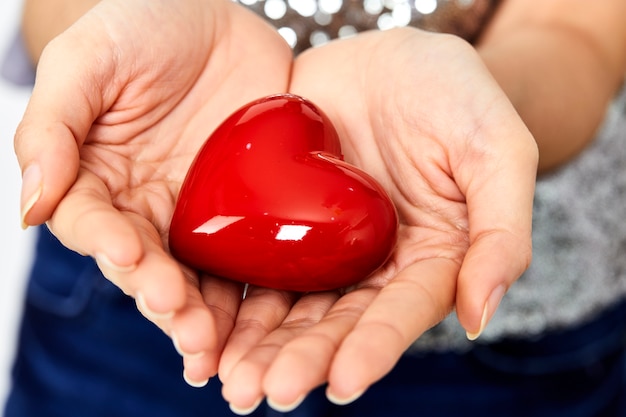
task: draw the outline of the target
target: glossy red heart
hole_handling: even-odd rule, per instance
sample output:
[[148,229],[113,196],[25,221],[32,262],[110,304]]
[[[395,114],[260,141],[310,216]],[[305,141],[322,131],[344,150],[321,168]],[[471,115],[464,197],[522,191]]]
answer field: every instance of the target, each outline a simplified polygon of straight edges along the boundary
[[371,176],[343,161],[337,133],[327,116],[311,102],[296,95],[282,94],[262,98],[241,108],[224,121],[205,143],[194,160],[182,186],[170,226],[169,245],[173,256],[186,265],[210,274],[264,287],[298,291],[314,291],[341,288],[361,281],[384,264],[396,244],[398,221],[395,207],[383,189]]

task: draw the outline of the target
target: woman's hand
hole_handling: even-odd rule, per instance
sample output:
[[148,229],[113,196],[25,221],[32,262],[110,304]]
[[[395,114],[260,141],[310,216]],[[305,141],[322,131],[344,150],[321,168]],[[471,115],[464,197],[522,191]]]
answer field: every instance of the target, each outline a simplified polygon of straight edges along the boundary
[[215,289],[201,294],[199,276],[175,262],[166,249],[169,220],[183,179],[196,152],[215,127],[233,110],[255,98],[286,90],[292,62],[292,52],[275,30],[254,14],[228,0],[192,0],[181,2],[166,0],[102,1],[46,47],[41,57],[32,98],[16,134],[15,148],[23,174],[22,209],[24,225],[35,225],[46,221],[54,234],[70,249],[95,258],[105,276],[137,300],[140,310],[172,337],[190,370],[186,376],[192,384],[201,383],[216,372],[219,354],[232,325],[241,297],[242,287],[225,281],[210,281]]
[[413,341],[455,309],[470,338],[477,337],[493,314],[506,290],[526,270],[531,258],[531,216],[537,160],[536,143],[472,47],[457,38],[410,29],[367,33],[305,52],[296,60],[289,91],[309,98],[328,114],[338,129],[346,159],[379,179],[394,200],[402,220],[397,250],[385,268],[344,293],[332,292],[305,295],[298,299],[292,295],[252,287],[240,309],[235,327],[219,364],[224,396],[235,410],[249,412],[265,395],[275,408],[288,411],[298,404],[311,389],[328,381],[327,396],[337,403],[348,403],[388,372]]

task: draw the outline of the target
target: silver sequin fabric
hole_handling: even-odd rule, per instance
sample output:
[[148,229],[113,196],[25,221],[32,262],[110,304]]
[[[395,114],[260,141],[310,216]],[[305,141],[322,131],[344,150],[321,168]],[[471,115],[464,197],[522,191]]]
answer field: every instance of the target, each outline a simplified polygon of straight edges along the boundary
[[366,30],[411,26],[431,31],[448,33],[458,35],[469,41],[475,38],[492,10],[494,2],[489,0],[233,0],[246,6],[272,23],[293,49],[296,54],[312,46],[319,46],[333,39],[347,37]]

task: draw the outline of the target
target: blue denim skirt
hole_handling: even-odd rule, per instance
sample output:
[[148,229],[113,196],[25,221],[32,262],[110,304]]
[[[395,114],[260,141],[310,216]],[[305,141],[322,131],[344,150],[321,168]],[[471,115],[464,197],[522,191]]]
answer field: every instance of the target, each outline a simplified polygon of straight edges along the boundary
[[[12,373],[12,385],[4,410],[4,417],[188,417],[233,416],[221,395],[217,377],[202,389],[189,387],[182,379],[182,361],[165,335],[137,311],[134,303],[101,275],[93,261],[65,249],[43,226],[38,237],[35,258],[27,288],[16,356]],[[569,417],[626,416],[625,379],[626,301],[580,327],[546,335],[536,340],[511,340],[489,345],[478,344],[467,353],[433,353],[405,356],[388,375],[369,389],[363,397],[349,406],[334,406],[324,398],[324,386],[311,393],[299,408],[288,414],[278,413],[262,405],[252,416],[335,417],[392,417],[396,416],[465,417],[565,416]]]

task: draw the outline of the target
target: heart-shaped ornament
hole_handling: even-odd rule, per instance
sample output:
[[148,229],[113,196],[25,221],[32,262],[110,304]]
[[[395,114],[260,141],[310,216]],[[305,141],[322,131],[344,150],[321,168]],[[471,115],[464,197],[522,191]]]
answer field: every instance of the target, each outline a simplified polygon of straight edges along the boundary
[[317,291],[346,287],[364,279],[383,265],[394,248],[397,236],[398,218],[394,205],[384,190],[370,175],[343,161],[339,140],[333,125],[324,113],[307,99],[290,94],[280,94],[259,99],[239,109],[221,124],[200,149],[182,185],[170,226],[169,244],[172,255],[186,265],[210,274],[264,287],[298,291]]

